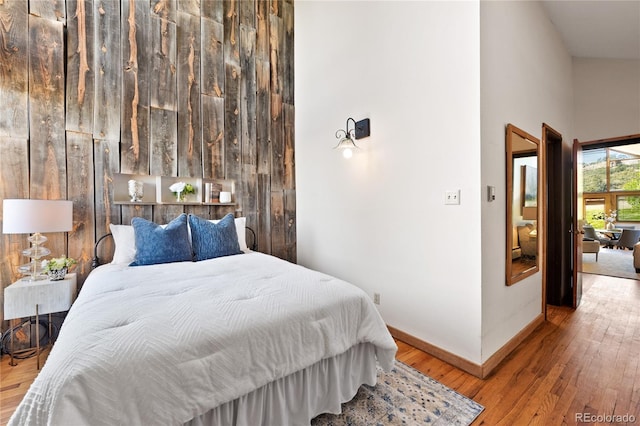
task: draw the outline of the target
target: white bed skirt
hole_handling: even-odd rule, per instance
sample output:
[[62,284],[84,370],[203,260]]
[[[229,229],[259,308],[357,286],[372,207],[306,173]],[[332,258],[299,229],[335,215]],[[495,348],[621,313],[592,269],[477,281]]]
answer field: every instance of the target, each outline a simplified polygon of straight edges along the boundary
[[341,403],[352,400],[361,384],[375,385],[376,381],[376,365],[375,346],[369,343],[362,343],[332,358],[322,360],[307,368],[270,383],[246,395],[217,407],[185,424],[191,426],[218,425],[258,426],[289,425],[309,425],[312,418],[322,413],[340,414],[341,410]]

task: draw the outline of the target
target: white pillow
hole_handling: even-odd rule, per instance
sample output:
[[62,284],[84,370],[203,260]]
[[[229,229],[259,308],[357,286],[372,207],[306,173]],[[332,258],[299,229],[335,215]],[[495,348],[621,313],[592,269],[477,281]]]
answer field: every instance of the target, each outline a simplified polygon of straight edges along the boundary
[[[114,239],[115,247],[113,259],[111,263],[116,264],[124,263],[128,264],[134,261],[136,253],[135,238],[135,233],[132,225],[122,225],[110,224],[110,229]],[[250,251],[246,242],[246,217],[235,218],[235,223],[240,249],[244,252]],[[220,220],[211,220],[209,221],[217,224]],[[189,227],[189,238],[191,238],[190,229]],[[165,225],[160,225],[164,227]]]
[[134,228],[130,225],[122,225],[110,224],[110,229],[114,239],[115,247],[112,263],[117,264],[125,263],[128,264],[134,261],[136,253],[135,238]]

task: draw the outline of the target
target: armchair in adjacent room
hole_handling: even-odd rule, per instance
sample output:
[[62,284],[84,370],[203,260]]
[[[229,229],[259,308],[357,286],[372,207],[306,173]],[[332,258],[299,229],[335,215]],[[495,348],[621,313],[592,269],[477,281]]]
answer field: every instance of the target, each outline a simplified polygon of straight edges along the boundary
[[[582,243],[582,253],[591,253],[595,254],[595,259],[597,263],[598,260],[598,254],[600,250],[601,241],[594,229],[594,228],[588,225],[583,226],[584,233]],[[606,244],[610,244],[610,240],[606,237],[601,237],[607,240]]]
[[640,230],[630,229],[623,229],[619,239],[615,243],[615,247],[623,249],[634,249],[635,244],[640,241]]
[[537,257],[537,235],[535,226],[532,224],[527,224],[525,225],[517,226],[517,229],[519,244],[523,256],[533,257]]
[[583,232],[584,230],[583,240],[594,241],[598,241],[600,244],[608,246],[612,244],[612,239],[600,233],[596,232],[594,228],[590,225],[583,225]]

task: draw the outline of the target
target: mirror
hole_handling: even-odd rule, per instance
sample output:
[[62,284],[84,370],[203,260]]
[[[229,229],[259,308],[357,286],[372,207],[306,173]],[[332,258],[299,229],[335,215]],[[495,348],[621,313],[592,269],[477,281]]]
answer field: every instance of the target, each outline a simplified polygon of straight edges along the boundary
[[506,256],[506,285],[511,285],[539,271],[539,247],[537,231],[539,212],[538,208],[539,204],[538,188],[540,179],[539,140],[509,123],[506,133],[506,184],[507,190],[506,211]]

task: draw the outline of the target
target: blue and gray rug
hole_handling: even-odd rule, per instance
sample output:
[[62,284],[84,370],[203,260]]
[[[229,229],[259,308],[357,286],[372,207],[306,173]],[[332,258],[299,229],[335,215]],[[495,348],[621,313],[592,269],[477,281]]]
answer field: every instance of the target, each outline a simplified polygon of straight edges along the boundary
[[484,407],[405,364],[397,361],[395,366],[389,374],[378,368],[378,384],[373,387],[363,385],[352,400],[342,405],[342,415],[325,414],[321,415],[311,421],[313,426],[364,425],[418,425],[422,424],[433,425],[470,425],[479,414],[483,411]]

